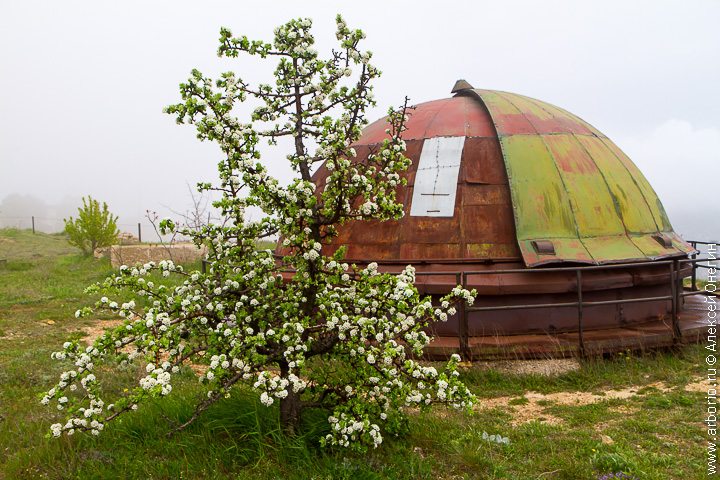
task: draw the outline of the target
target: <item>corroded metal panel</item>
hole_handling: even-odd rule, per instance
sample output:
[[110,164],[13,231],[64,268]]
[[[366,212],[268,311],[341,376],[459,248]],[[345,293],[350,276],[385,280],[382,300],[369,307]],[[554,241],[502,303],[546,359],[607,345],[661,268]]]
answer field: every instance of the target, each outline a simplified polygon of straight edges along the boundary
[[464,182],[471,184],[483,184],[504,185],[508,184],[506,169],[503,161],[499,143],[496,137],[490,138],[466,138],[464,147],[463,160],[461,166],[461,176]]
[[400,245],[400,258],[405,259],[416,259],[420,258],[429,259],[436,259],[459,258],[462,251],[461,244],[457,243],[441,243],[423,244],[414,242]]
[[410,212],[410,216],[439,217],[448,217],[454,215],[458,176],[465,137],[439,137],[429,138],[425,140],[417,169]]
[[537,133],[542,134],[568,133],[585,135],[594,134],[602,135],[590,125],[585,122],[576,116],[553,105],[520,95],[503,92],[501,94],[521,111],[532,125]]
[[572,205],[579,236],[583,238],[601,235],[617,235],[625,233],[624,225],[615,208],[612,196],[604,179],[593,160],[571,134],[541,135],[553,159],[561,178],[562,185],[568,193],[569,199]]
[[352,241],[363,244],[393,244],[397,242],[401,226],[399,221],[364,221],[352,230]]
[[500,243],[469,243],[465,244],[465,249],[462,253],[465,258],[487,259],[488,258],[496,259],[511,258],[518,258],[521,254],[515,241],[513,239],[513,242],[504,244]]
[[[402,219],[400,233],[396,240],[402,243],[415,243],[427,244],[436,243],[440,244],[445,243],[461,243],[461,204],[455,206],[454,215],[447,217],[406,216]],[[415,257],[402,257],[405,258],[417,258]],[[416,257],[419,258],[429,258],[427,257]],[[449,258],[459,258],[454,256]]]
[[532,244],[533,239],[523,240],[518,239],[518,242],[525,264],[529,266],[537,266],[554,263],[565,262],[572,262],[593,264],[597,262],[590,255],[581,240],[577,238],[558,238],[551,238],[555,251],[555,255],[540,255],[535,249]]
[[471,184],[461,185],[460,190],[461,200],[463,206],[478,205],[502,205],[507,207],[503,215],[508,218],[512,226],[512,236],[515,237],[510,194],[507,182],[503,185]]
[[[473,104],[474,99],[465,97],[456,97],[460,102],[448,102],[444,107],[440,109],[426,128],[423,138],[431,138],[439,136],[489,137],[495,139],[496,133],[491,120],[487,112]],[[405,135],[412,132],[405,132],[402,138],[412,138]],[[412,122],[412,113],[409,121]],[[413,112],[420,109],[416,108]]]
[[636,246],[643,252],[646,257],[651,259],[660,258],[671,254],[676,250],[673,248],[667,248],[663,246],[649,234],[641,234],[637,235],[633,235],[630,237]]
[[638,248],[634,242],[623,232],[616,235],[600,235],[580,238],[584,246],[597,263],[613,263],[640,260],[645,260],[646,256],[642,250]]
[[[625,154],[607,138],[587,123],[566,111],[530,98],[505,92],[472,90],[488,110],[497,130],[508,175],[518,240],[525,261],[528,266],[564,261],[602,263],[659,258],[687,253],[693,250],[681,240],[671,242],[671,246],[663,246],[646,240],[654,233],[673,231],[657,196],[645,178]],[[554,254],[537,251],[538,242],[551,241],[555,249]]]
[[469,243],[499,243],[503,244],[512,243],[515,239],[512,216],[506,214],[509,209],[507,205],[499,204],[497,205],[464,205],[461,221],[461,226],[463,238],[470,241]]
[[609,149],[628,171],[632,178],[634,184],[642,193],[651,212],[659,231],[671,231],[672,227],[665,211],[657,195],[643,174],[624,152],[608,138],[601,139]]
[[482,101],[488,110],[495,126],[498,135],[537,134],[536,130],[520,109],[514,105],[500,92],[485,90],[473,90],[481,97]]
[[[657,226],[647,203],[640,189],[636,188],[624,188],[628,185],[633,186],[633,179],[627,168],[619,161],[610,161],[596,162],[597,167],[604,178],[628,233],[645,233],[657,231]],[[575,136],[577,140],[591,157],[598,159],[607,159],[611,160],[614,156],[602,139],[594,136]]]
[[[421,153],[424,141],[422,140],[410,140],[406,142],[406,149],[405,156],[412,160],[412,164],[406,171],[401,174],[406,180],[408,186],[413,186],[415,181],[416,173],[416,166]],[[403,205],[409,205],[409,199]]]
[[[468,97],[453,97],[419,104],[409,111],[410,115],[407,125],[407,130],[402,134],[404,140],[423,139],[438,136],[495,137],[496,133],[492,121],[486,110],[479,108],[475,99]],[[367,126],[363,131],[361,139],[356,143],[368,145],[380,143],[388,136],[385,131],[388,127],[387,117],[383,117]]]
[[677,254],[678,250],[682,251],[685,253],[691,253],[693,249],[685,247],[686,243],[680,239],[677,235],[666,232],[663,235],[668,235],[672,241],[672,247],[665,247],[658,242],[653,236],[653,234],[649,234],[631,235],[631,239],[638,248],[644,253],[647,258],[654,259],[659,259]]
[[371,258],[379,262],[397,259],[399,254],[399,248],[393,245],[364,244],[352,242],[344,242],[343,244],[347,245],[346,259],[356,259]]
[[514,135],[502,137],[500,140],[504,155],[512,196],[518,240],[545,238],[568,238],[577,237],[577,228],[567,192],[559,173],[553,157],[540,136],[534,135]]
[[[422,108],[418,108],[411,112],[410,120],[407,123],[407,129],[404,133],[403,137],[407,140],[424,138],[425,132],[429,123],[431,123],[438,111],[446,105],[450,99],[441,99],[422,104]],[[389,137],[385,130],[389,127],[386,116],[365,127],[359,140],[358,144],[370,145],[380,143]],[[457,135],[461,134],[460,128],[456,126]]]

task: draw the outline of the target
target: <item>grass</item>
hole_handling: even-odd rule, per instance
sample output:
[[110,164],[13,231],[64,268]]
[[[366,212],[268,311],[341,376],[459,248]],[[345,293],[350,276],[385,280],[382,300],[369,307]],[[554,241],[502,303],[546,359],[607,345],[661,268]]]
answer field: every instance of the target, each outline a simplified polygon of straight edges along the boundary
[[[607,360],[597,359],[584,362],[579,370],[552,377],[514,374],[492,367],[471,367],[462,372],[467,385],[484,401],[508,397],[508,402],[495,408],[480,408],[471,416],[446,410],[410,414],[409,434],[400,438],[387,438],[380,448],[363,456],[319,448],[317,440],[325,430],[325,413],[309,412],[304,418],[303,434],[291,439],[280,434],[276,409],[262,407],[251,392],[240,389],[210,409],[196,424],[176,436],[165,437],[174,422],[188,418],[201,391],[191,372],[185,372],[169,398],[149,404],[109,425],[100,437],[77,434],[71,438],[53,439],[45,437],[58,415],[38,402],[40,393],[55,383],[61,367],[48,357],[68,336],[82,336],[82,329],[103,320],[74,319],[73,312],[94,299],[83,295],[83,288],[112,272],[108,261],[82,257],[61,235],[48,235],[0,229],[0,286],[0,479],[30,478],[75,479],[109,478],[358,479],[596,479],[600,474],[624,472],[642,479],[686,479],[704,477],[704,433],[701,422],[704,394],[683,389],[701,374],[702,346],[690,346],[679,352],[658,352],[641,356],[626,353]],[[512,424],[518,413],[532,405],[526,393],[595,392],[633,387],[638,395],[587,404],[564,404],[545,399],[537,402],[543,417],[553,416],[561,421],[554,425],[535,420]],[[110,389],[120,389],[136,378],[136,370],[116,368],[107,384]],[[483,432],[511,438],[508,446],[482,439]],[[656,388],[659,381],[667,391]]]
[[263,240],[259,240],[256,242],[256,246],[258,250],[265,250],[269,249],[274,250],[276,246],[276,242],[272,241]]

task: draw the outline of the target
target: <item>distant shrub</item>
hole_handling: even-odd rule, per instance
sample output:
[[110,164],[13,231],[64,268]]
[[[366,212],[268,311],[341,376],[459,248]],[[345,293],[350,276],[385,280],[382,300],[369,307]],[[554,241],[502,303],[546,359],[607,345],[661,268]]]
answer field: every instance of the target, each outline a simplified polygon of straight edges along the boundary
[[112,215],[109,211],[106,203],[104,201],[101,206],[98,201],[89,196],[83,199],[83,206],[78,209],[78,219],[72,218],[64,219],[65,225],[65,232],[69,238],[68,240],[70,244],[79,247],[86,255],[90,255],[98,248],[105,247],[113,244],[117,239],[118,234],[117,223],[117,216]]

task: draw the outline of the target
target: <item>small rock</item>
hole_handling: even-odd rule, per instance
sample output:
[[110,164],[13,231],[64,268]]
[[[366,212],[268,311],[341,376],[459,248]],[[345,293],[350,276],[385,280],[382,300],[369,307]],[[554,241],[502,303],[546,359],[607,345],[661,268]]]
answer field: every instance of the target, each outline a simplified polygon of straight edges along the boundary
[[45,322],[49,325],[54,325],[56,322],[53,320],[48,320]]
[[600,437],[603,444],[605,444],[609,445],[614,443],[614,441],[610,436],[606,435],[601,435]]

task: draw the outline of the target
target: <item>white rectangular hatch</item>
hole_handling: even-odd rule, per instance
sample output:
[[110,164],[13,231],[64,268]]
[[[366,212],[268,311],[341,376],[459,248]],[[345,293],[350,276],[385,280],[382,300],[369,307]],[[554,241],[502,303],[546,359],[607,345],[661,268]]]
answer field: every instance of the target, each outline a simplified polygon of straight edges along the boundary
[[465,136],[456,137],[437,137],[424,140],[416,175],[410,212],[410,216],[452,217],[454,212],[458,177]]

